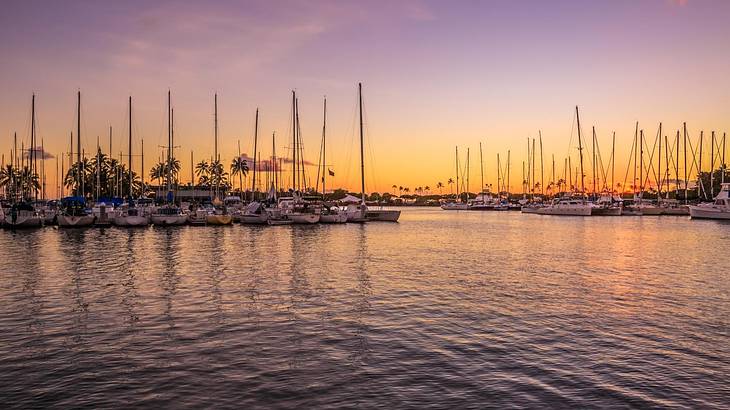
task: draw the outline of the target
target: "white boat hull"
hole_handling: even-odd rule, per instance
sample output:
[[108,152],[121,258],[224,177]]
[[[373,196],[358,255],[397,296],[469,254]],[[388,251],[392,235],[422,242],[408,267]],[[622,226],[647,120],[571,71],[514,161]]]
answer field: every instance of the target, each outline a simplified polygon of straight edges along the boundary
[[539,213],[538,210],[542,208],[531,206],[522,206],[521,208],[521,212],[527,214],[535,214]]
[[542,215],[572,216],[591,216],[591,207],[587,206],[569,207],[555,207],[547,206],[549,207],[539,208],[536,213]]
[[149,217],[143,216],[131,216],[128,215],[124,216],[117,216],[114,220],[114,226],[127,227],[145,226],[149,225],[150,221]]
[[400,210],[372,210],[368,209],[366,213],[366,219],[369,221],[397,222],[400,216],[401,212]]
[[463,203],[448,203],[450,204],[445,204],[441,205],[441,209],[446,210],[468,210],[469,208],[467,204]]
[[689,210],[691,218],[696,219],[707,219],[726,220],[730,220],[730,210],[727,210],[713,207],[705,206],[690,206]]
[[663,208],[662,213],[664,215],[674,215],[685,216],[690,215],[690,212],[689,207],[685,206],[679,206],[677,207],[667,207]]
[[150,220],[153,225],[168,226],[173,226],[184,225],[187,221],[187,216],[182,214],[180,215],[151,215]]
[[84,227],[93,225],[94,221],[94,216],[90,215],[74,216],[59,214],[57,217],[57,222],[59,227]]
[[30,228],[41,227],[43,219],[37,215],[23,215],[22,213],[16,216],[15,221],[13,221],[10,214],[6,214],[3,222],[5,226],[15,229],[16,228]]
[[339,213],[333,214],[324,214],[320,216],[320,223],[346,223],[347,221],[347,216],[348,215],[343,212]]
[[591,216],[622,216],[622,208],[618,207],[596,207],[591,209]]
[[267,213],[262,212],[261,214],[240,214],[238,218],[241,224],[267,224],[269,217]]
[[315,224],[319,222],[321,217],[319,214],[305,213],[287,213],[287,218],[293,222],[291,223],[298,224]]

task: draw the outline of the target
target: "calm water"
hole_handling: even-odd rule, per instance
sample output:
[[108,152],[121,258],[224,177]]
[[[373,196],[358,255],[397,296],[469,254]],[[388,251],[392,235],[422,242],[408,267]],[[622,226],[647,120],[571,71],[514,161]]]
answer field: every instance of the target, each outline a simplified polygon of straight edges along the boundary
[[405,209],[399,224],[327,226],[234,227],[73,230],[47,229],[15,233],[0,231],[0,401],[4,408],[37,406],[78,407],[144,406],[149,407],[450,407],[729,407],[730,398],[730,224],[673,217],[574,218],[504,213],[445,212],[438,209]]

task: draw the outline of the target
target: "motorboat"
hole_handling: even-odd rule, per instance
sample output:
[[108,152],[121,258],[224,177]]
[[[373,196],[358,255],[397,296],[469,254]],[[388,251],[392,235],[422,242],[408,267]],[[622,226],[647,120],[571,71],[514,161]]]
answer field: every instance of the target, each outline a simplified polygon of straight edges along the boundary
[[590,213],[594,216],[622,216],[622,208],[621,201],[615,199],[611,193],[605,192],[593,203],[593,206]]
[[711,203],[689,206],[690,215],[692,219],[707,219],[730,220],[730,183],[722,183],[720,191],[713,202]]
[[592,212],[592,205],[584,200],[579,198],[564,197],[554,199],[550,204],[537,210],[536,214],[547,215],[574,216],[591,216]]

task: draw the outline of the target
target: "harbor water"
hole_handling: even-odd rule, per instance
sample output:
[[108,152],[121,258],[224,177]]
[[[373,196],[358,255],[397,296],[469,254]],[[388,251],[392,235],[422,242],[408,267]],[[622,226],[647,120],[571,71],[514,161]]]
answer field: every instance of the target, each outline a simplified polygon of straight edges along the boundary
[[405,208],[399,222],[343,225],[72,229],[47,228],[14,232],[0,230],[0,401],[4,408],[55,407],[255,408],[430,407],[442,408],[597,407],[728,408],[730,396],[730,223],[691,220],[687,217],[556,217],[508,212],[449,212],[434,208]]

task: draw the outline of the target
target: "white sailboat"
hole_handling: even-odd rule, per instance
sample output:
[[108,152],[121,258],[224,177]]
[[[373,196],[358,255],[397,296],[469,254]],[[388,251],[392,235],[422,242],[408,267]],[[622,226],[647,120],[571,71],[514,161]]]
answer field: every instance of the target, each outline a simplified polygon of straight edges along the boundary
[[150,217],[151,223],[155,225],[167,226],[184,225],[187,221],[187,215],[182,212],[181,208],[174,203],[174,197],[171,186],[172,176],[172,167],[170,166],[172,162],[172,132],[173,132],[171,104],[171,94],[168,90],[168,139],[167,162],[167,204],[155,208]]
[[588,202],[585,197],[584,182],[582,141],[578,107],[576,105],[576,114],[578,134],[580,161],[581,185],[581,192],[579,198],[570,197],[568,196],[554,199],[550,204],[544,207],[537,209],[536,213],[542,215],[578,216],[591,216],[593,205]]
[[[57,222],[59,227],[84,227],[93,225],[94,221],[94,217],[86,207],[86,204],[82,189],[82,180],[76,181],[76,197],[63,198],[61,211],[57,217]],[[81,95],[79,90],[77,95],[78,99],[77,112],[77,166],[81,166],[82,161],[80,144],[81,140],[80,135],[80,117]],[[79,174],[77,177],[81,178]]]
[[701,204],[694,206],[689,206],[690,215],[692,219],[707,219],[730,220],[730,183],[721,183],[721,190],[715,198],[714,202],[706,204]]
[[381,208],[376,210],[368,209],[365,200],[365,189],[364,146],[363,106],[362,99],[362,84],[358,82],[359,123],[360,139],[361,197],[361,203],[353,218],[348,213],[348,221],[358,222],[369,221],[374,221],[397,222],[401,214],[401,210],[386,210]]
[[113,221],[114,225],[122,227],[128,227],[147,226],[150,222],[150,218],[146,213],[144,208],[140,208],[136,207],[133,197],[132,158],[132,98],[130,95],[129,100],[129,126],[128,155],[129,177],[129,183],[128,202],[122,205],[120,213],[118,212]]
[[[213,207],[209,211],[206,217],[206,224],[211,225],[231,225],[233,220],[232,216],[228,211],[223,202],[219,198],[219,187],[217,183],[216,184],[215,196],[212,203]],[[218,129],[217,94],[214,95],[214,133],[215,149],[214,156],[216,163],[220,162],[220,157],[218,151]]]
[[326,126],[327,102],[325,97],[323,105],[323,119],[322,144],[320,156],[322,177],[322,197],[323,201],[321,205],[320,216],[319,222],[331,224],[343,223],[347,223],[347,215],[345,211],[339,207],[333,204],[327,203],[326,198],[326,180],[327,176],[330,172],[326,162]]

